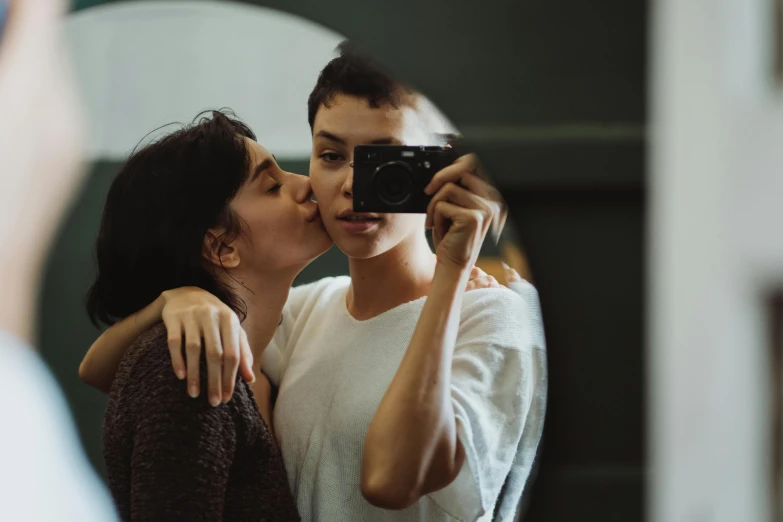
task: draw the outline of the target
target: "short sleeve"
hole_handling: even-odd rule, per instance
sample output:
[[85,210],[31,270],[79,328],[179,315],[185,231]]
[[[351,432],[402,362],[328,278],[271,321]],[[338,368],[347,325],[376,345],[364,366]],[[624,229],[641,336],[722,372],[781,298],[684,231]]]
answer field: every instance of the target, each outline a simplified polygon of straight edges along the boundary
[[538,336],[540,318],[518,294],[507,289],[485,289],[466,294],[452,366],[451,392],[459,439],[465,449],[466,459],[456,479],[443,489],[429,495],[449,515],[464,522],[475,521],[490,516],[505,481],[512,469],[541,386],[546,386],[540,375],[538,362],[543,352],[542,340]]
[[261,368],[274,386],[279,387],[290,354],[292,334],[297,327],[298,322],[305,319],[306,312],[312,304],[313,299],[325,288],[337,278],[328,277],[311,283],[294,287],[290,290],[289,295],[283,310],[281,322],[269,344],[262,354],[261,359]]

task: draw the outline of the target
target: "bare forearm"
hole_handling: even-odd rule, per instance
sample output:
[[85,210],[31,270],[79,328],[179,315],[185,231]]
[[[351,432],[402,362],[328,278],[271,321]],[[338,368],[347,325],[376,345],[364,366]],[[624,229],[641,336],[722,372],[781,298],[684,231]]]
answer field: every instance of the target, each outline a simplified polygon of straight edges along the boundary
[[143,309],[117,323],[105,331],[93,344],[88,351],[79,367],[80,378],[86,383],[102,391],[108,393],[122,358],[128,348],[139,336],[150,328],[161,319],[163,299],[160,297]]
[[[464,455],[457,439],[454,413],[450,393],[452,357],[458,329],[461,303],[468,272],[438,266],[429,295],[408,348],[397,372],[381,402],[366,435],[362,467],[362,482],[366,495],[370,497],[382,490],[389,494],[379,494],[375,503],[385,503],[390,507],[405,507],[423,494],[444,487],[453,479],[461,466]],[[393,501],[384,502],[384,497]]]

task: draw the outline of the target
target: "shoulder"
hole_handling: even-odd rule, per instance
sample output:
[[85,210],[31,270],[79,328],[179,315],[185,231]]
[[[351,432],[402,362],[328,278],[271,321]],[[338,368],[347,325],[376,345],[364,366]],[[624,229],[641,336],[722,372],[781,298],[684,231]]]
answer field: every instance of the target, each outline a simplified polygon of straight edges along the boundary
[[[207,422],[227,422],[234,418],[237,407],[250,399],[250,394],[246,387],[240,385],[236,387],[234,398],[230,403],[216,407],[209,405],[207,388],[208,378],[204,351],[202,350],[199,367],[201,388],[199,396],[194,400],[187,394],[187,382],[177,378],[172,368],[165,326],[159,323],[136,339],[125,354],[110,394],[110,403],[118,401],[122,406],[121,415],[126,415],[142,423],[151,422],[175,426],[193,426],[202,425]],[[242,381],[241,377],[237,375],[237,382]]]
[[122,373],[133,374],[137,378],[143,375],[146,379],[155,376],[163,376],[167,371],[176,379],[171,368],[166,329],[162,322],[157,324],[139,336],[130,346],[122,358],[120,370]]
[[125,407],[146,407],[147,403],[152,402],[161,407],[172,402],[186,402],[187,395],[184,381],[180,381],[173,372],[167,340],[167,332],[163,323],[158,323],[138,337],[130,346],[123,357],[110,393],[110,401],[121,399]]
[[537,293],[534,287],[528,283],[516,283],[514,290],[505,287],[483,289],[466,292],[463,301],[458,344],[472,343],[491,344],[507,347],[529,346],[540,343],[539,339],[542,328]]
[[463,313],[466,311],[476,311],[484,309],[495,310],[500,308],[511,307],[519,308],[524,305],[524,301],[518,292],[502,286],[498,288],[488,288],[468,291],[464,294],[463,303]]

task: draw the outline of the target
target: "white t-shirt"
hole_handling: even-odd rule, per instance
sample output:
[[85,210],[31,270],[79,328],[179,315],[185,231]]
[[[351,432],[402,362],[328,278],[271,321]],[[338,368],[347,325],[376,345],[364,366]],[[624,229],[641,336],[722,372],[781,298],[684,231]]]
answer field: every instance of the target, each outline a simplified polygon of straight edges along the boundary
[[363,498],[360,491],[360,470],[365,435],[380,402],[398,368],[412,336],[426,298],[409,302],[366,321],[357,321],[347,311],[345,298],[351,278],[338,276],[293,289],[284,311],[282,326],[262,357],[265,371],[280,388],[274,412],[275,427],[289,479],[303,521],[459,521],[490,520],[501,489],[508,476],[512,494],[521,495],[541,435],[546,383],[545,348],[536,291],[526,282],[519,294],[504,288],[475,290],[464,295],[459,331],[452,366],[452,395],[460,441],[465,448],[466,460],[456,480],[445,488],[424,497],[405,510],[387,510],[375,507]]
[[87,462],[78,440],[65,402],[52,376],[36,354],[16,340],[0,331],[0,395],[3,399],[0,414],[2,425],[0,432],[0,520],[19,522],[45,522],[64,521],[101,522],[118,520],[108,494]]

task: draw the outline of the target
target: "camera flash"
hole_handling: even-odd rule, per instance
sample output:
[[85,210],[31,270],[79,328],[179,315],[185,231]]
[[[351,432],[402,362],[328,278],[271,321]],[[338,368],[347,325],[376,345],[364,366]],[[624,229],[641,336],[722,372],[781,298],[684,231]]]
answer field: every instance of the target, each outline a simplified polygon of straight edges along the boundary
[[402,151],[401,154],[402,157],[413,157],[415,156],[415,152],[413,151]]

